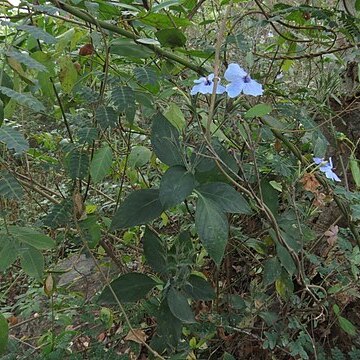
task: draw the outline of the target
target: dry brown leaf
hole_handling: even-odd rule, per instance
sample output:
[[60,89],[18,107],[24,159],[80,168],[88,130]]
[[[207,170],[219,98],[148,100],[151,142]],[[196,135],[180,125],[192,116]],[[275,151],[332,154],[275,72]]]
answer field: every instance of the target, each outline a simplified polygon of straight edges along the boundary
[[313,193],[316,193],[318,188],[321,186],[314,174],[310,173],[305,173],[301,179],[300,180],[300,181],[303,185],[305,190],[309,191]]
[[313,205],[317,207],[323,207],[325,204],[326,195],[324,193],[320,192],[319,192],[315,194],[315,198],[313,202]]
[[125,340],[129,341],[133,341],[137,343],[141,344],[145,342],[147,338],[147,336],[143,330],[141,329],[133,329],[132,331],[131,329],[124,339]]
[[335,244],[338,237],[338,233],[339,229],[337,225],[331,225],[330,228],[323,234],[327,237],[327,241],[330,246],[332,246]]

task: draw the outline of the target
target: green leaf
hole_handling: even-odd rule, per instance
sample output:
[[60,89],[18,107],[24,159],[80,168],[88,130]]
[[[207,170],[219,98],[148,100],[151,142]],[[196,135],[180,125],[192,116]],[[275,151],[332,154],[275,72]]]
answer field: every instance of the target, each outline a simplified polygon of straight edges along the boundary
[[174,103],[171,103],[169,107],[164,114],[164,115],[177,130],[182,131],[186,126],[186,122],[185,117],[183,113],[179,107]]
[[147,147],[143,146],[134,146],[131,151],[128,158],[128,164],[130,167],[137,168],[143,166],[149,162],[151,157],[151,152]]
[[44,270],[44,259],[42,253],[38,250],[31,246],[27,246],[27,247],[22,249],[21,254],[21,265],[25,273],[39,281],[42,281]]
[[0,141],[6,144],[7,148],[10,149],[14,149],[16,153],[20,153],[28,150],[29,146],[28,142],[21,133],[17,130],[9,126],[3,126],[1,127],[0,128]]
[[355,7],[356,11],[360,11],[360,0],[355,0]]
[[113,156],[111,148],[107,145],[98,150],[95,154],[91,162],[90,167],[90,174],[94,183],[97,183],[101,181],[108,174],[110,169],[111,169]]
[[222,260],[228,240],[228,222],[226,216],[218,205],[210,199],[206,198],[200,194],[197,203],[195,217],[195,226],[201,241],[208,254],[215,262],[219,266]]
[[9,334],[9,330],[8,323],[6,319],[3,314],[0,313],[0,355],[4,353],[6,353],[5,352],[7,348]]
[[86,143],[91,144],[93,141],[98,139],[98,131],[96,128],[86,127],[87,128],[83,128],[79,129],[78,133],[77,133],[79,140],[80,143]]
[[139,67],[134,69],[134,74],[137,81],[141,84],[148,85],[146,84],[155,85],[157,84],[157,74],[154,69],[147,67]]
[[135,101],[135,94],[133,90],[130,87],[126,86],[118,86],[112,90],[111,97],[117,109],[121,112],[125,112],[127,108],[132,107],[134,107]]
[[173,48],[178,47],[184,47],[187,41],[186,37],[183,32],[176,28],[172,28],[168,29],[163,29],[156,32],[155,35],[159,41],[162,46],[167,47]]
[[278,191],[273,188],[267,179],[264,178],[261,180],[261,184],[260,184],[263,196],[264,203],[265,203],[274,215],[277,215],[278,210],[279,206],[279,195]]
[[160,160],[164,163],[169,166],[180,165],[184,164],[183,158],[180,150],[179,133],[177,129],[161,114],[157,113],[152,118],[153,122],[152,127],[151,142],[155,153]]
[[285,247],[280,244],[277,244],[276,248],[278,257],[279,258],[282,265],[286,270],[289,274],[291,276],[295,274],[297,270],[297,268],[289,252]]
[[16,200],[20,201],[23,195],[23,191],[21,186],[14,176],[4,170],[5,171],[0,171],[0,197],[5,199]]
[[357,333],[357,329],[350,321],[345,318],[341,316],[338,316],[339,326],[340,324],[341,329],[351,336],[355,336]]
[[360,204],[352,204],[351,206],[350,204],[351,216],[352,220],[355,221],[359,220],[360,218]]
[[153,52],[145,46],[140,44],[135,43],[133,40],[125,39],[121,39],[113,42],[112,43],[110,47],[110,53],[121,56],[125,57],[129,57],[139,59],[151,57],[153,54]]
[[43,72],[47,72],[47,67],[42,64],[31,57],[26,53],[24,52],[20,52],[13,50],[9,51],[5,54],[9,57],[11,57],[28,67],[28,68],[37,70]]
[[109,127],[112,128],[116,127],[118,124],[119,114],[120,113],[111,107],[106,107],[102,105],[97,108],[96,113],[96,120],[100,127],[104,130]]
[[[111,286],[118,299],[122,302],[135,302],[146,297],[147,293],[158,284],[151,278],[144,274],[140,273],[126,273],[128,274],[122,275],[110,283],[110,287]],[[102,304],[117,304],[117,302],[113,295],[108,286],[105,287],[100,296],[98,301]]]
[[281,297],[285,300],[289,299],[289,298],[293,293],[294,289],[294,285],[291,276],[284,270],[283,270],[280,277],[275,281],[275,286],[276,290]]
[[197,189],[204,197],[213,201],[225,212],[230,213],[238,213],[250,215],[252,211],[248,203],[243,196],[232,187],[228,184],[219,182],[204,184],[197,188]]
[[193,313],[189,304],[186,297],[180,292],[173,287],[171,287],[167,295],[167,300],[169,308],[172,314],[178,319],[184,323],[192,323],[196,322]]
[[75,149],[68,154],[65,160],[65,161],[70,178],[74,180],[78,179],[82,179],[86,177],[88,175],[89,169],[89,159],[88,155],[84,152],[79,151]]
[[45,108],[43,104],[38,100],[30,94],[27,94],[19,93],[11,89],[6,87],[0,86],[0,92],[5,95],[12,99],[19,104],[27,107],[36,112],[45,112]]
[[168,14],[159,14],[151,13],[152,12],[145,14],[147,15],[142,17],[140,13],[139,21],[143,23],[154,27],[160,29],[167,29],[172,28],[175,24],[177,28],[178,27],[185,27],[189,25],[191,25],[191,21],[185,18],[175,17],[170,15],[170,13]]
[[88,215],[87,218],[79,222],[80,228],[81,228],[88,243],[90,248],[94,248],[98,245],[101,238],[101,228],[98,222],[97,221],[97,216],[95,215]]
[[60,204],[58,204],[54,205],[50,212],[48,214],[43,220],[44,225],[49,227],[53,229],[55,229],[62,226],[67,225],[72,218],[73,216],[73,204],[72,200],[68,199],[66,199]]
[[17,259],[18,255],[18,245],[10,235],[5,234],[1,234],[0,251],[0,271],[4,271]]
[[265,262],[264,269],[263,279],[264,287],[273,283],[280,277],[282,268],[277,258],[273,257]]
[[55,243],[52,238],[40,232],[35,229],[28,227],[12,226],[8,226],[8,230],[12,236],[16,238],[20,242],[26,243],[39,250],[51,249],[55,247]]
[[63,90],[65,94],[70,94],[77,81],[78,77],[78,73],[75,66],[70,57],[66,56],[65,56],[59,59],[60,72],[59,70],[59,79]]
[[167,272],[166,250],[163,241],[152,231],[147,227],[144,234],[143,239],[143,243],[144,255],[147,262],[151,267],[155,271],[161,274],[166,274]]
[[186,284],[185,285],[184,289],[187,294],[192,298],[195,300],[200,300],[209,301],[215,299],[215,292],[213,288],[208,281],[207,281],[202,277],[197,275],[191,274],[188,279]]
[[351,172],[357,188],[359,188],[360,186],[360,169],[359,164],[356,158],[352,155],[350,157],[349,163]]
[[271,105],[265,104],[258,104],[251,108],[245,113],[244,118],[249,119],[251,119],[257,117],[262,117],[268,114],[272,111],[272,109]]
[[163,208],[159,198],[159,189],[143,189],[132,192],[123,202],[115,214],[112,221],[111,228],[113,230],[120,228],[126,228],[147,223],[156,218],[163,212]]
[[193,174],[189,173],[184,167],[180,166],[174,166],[169,168],[163,176],[161,180],[159,197],[162,204],[165,209],[172,207],[180,203],[185,200],[187,196],[191,194],[195,186],[195,180]]
[[168,303],[166,298],[161,302],[157,316],[157,326],[156,333],[154,337],[151,342],[151,346],[157,349],[157,351],[163,352],[168,348],[175,348],[178,344],[181,337],[182,324],[180,320],[173,315],[169,308]]
[[41,40],[48,44],[53,44],[57,42],[56,38],[51,35],[38,27],[34,26],[26,25],[16,25],[16,26],[18,30],[22,30],[26,32],[38,40]]

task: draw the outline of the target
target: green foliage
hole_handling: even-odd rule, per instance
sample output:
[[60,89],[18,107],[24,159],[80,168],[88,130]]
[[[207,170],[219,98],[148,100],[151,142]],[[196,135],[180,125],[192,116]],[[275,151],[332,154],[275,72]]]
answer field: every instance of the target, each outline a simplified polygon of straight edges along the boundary
[[[130,273],[123,275],[113,281],[104,289],[99,298],[99,302],[103,304],[116,304],[115,294],[120,301],[125,302],[134,302],[139,300],[145,297],[150,290],[155,287],[156,283],[153,279],[144,274],[140,273]],[[110,289],[111,286],[112,292]]]
[[8,340],[8,331],[9,333],[8,325],[7,321],[3,314],[0,314],[0,354],[2,354],[6,351]]
[[[0,37],[0,258],[1,283],[0,350],[6,358],[91,358],[248,359],[252,358],[359,359],[357,336],[360,264],[359,127],[356,110],[359,90],[359,2],[303,4],[275,2],[223,1],[216,3],[191,0],[105,2],[107,1],[27,2],[16,6],[6,1],[1,8]],[[215,72],[223,86],[238,84],[240,95],[231,99],[228,92],[211,96],[211,74]],[[227,65],[238,62],[245,72],[235,77],[225,75]],[[250,95],[255,80],[263,87],[263,96]],[[205,94],[190,95],[194,84],[206,89]],[[325,162],[317,166],[312,158],[321,157]],[[335,172],[341,181],[331,178]]]

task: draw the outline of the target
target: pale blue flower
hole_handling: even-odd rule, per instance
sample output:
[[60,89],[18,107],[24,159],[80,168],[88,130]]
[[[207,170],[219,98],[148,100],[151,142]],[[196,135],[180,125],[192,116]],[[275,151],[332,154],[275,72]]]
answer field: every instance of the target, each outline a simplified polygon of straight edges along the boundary
[[[191,95],[196,95],[197,93],[206,94],[212,94],[213,90],[214,82],[213,83],[214,78],[214,74],[211,74],[206,77],[202,77],[199,79],[194,81],[195,85],[193,87],[191,91]],[[217,84],[216,93],[218,94],[222,94],[226,91],[225,87],[220,84],[220,79]]]
[[263,94],[262,85],[257,82],[251,78],[247,72],[237,64],[233,63],[228,65],[228,67],[224,75],[225,79],[231,83],[226,86],[226,90],[229,97],[233,98],[243,93],[247,95],[258,96]]
[[313,160],[315,164],[320,165],[319,168],[319,170],[325,174],[326,178],[339,182],[341,181],[339,177],[333,172],[333,165],[331,157],[329,157],[329,161],[324,160],[324,158],[320,158],[314,157]]

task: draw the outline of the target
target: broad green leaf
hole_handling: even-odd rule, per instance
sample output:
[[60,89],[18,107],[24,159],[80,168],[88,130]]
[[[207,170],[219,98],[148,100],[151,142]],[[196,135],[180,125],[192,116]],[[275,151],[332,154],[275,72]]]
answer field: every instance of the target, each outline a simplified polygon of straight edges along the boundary
[[21,186],[20,184],[13,175],[9,173],[4,170],[5,171],[0,171],[0,198],[17,200],[20,201],[23,195],[23,191]]
[[195,181],[194,176],[183,167],[181,166],[174,166],[169,168],[163,176],[160,183],[160,189],[159,197],[162,204],[165,209],[172,207],[180,203],[185,200],[187,196],[191,194],[195,186]]
[[18,253],[18,245],[10,235],[4,234],[0,234],[1,239],[0,246],[0,272],[5,271],[17,258],[19,254]]
[[165,8],[169,8],[170,6],[179,5],[183,3],[183,0],[166,0],[168,1],[163,1],[160,3],[153,6],[152,7],[151,11],[155,13],[160,11],[161,10]]
[[123,202],[115,214],[112,221],[111,228],[113,230],[120,228],[125,228],[143,224],[145,224],[158,217],[164,210],[159,198],[159,189],[143,189],[132,192]]
[[202,277],[197,275],[191,274],[186,283],[184,289],[187,294],[192,298],[195,300],[202,300],[206,301],[213,300],[215,297],[215,292],[213,288],[208,281],[207,281]]
[[355,0],[355,4],[354,5],[356,10],[359,11],[360,11],[360,0]]
[[11,89],[6,87],[0,86],[0,92],[5,95],[12,99],[19,104],[27,107],[36,112],[45,112],[45,108],[43,104],[38,100],[30,94],[19,93]]
[[53,229],[64,226],[64,225],[68,225],[69,221],[73,218],[73,204],[72,200],[68,199],[66,199],[60,204],[55,204],[51,210],[43,220],[44,225],[49,227]]
[[59,79],[63,90],[66,94],[70,94],[71,93],[73,88],[77,81],[78,77],[78,73],[74,64],[71,58],[67,56],[65,56],[59,59],[60,72],[59,73]]
[[154,346],[157,350],[161,352],[165,351],[168,347],[175,348],[178,344],[181,337],[182,329],[182,322],[177,318],[173,315],[169,308],[168,303],[166,298],[161,302],[157,316],[157,328],[156,333],[154,337],[151,342],[151,346]]
[[280,277],[275,281],[275,286],[276,290],[281,297],[285,300],[287,300],[293,293],[294,289],[294,285],[292,281],[291,276],[284,270],[283,270]]
[[94,215],[90,215],[85,219],[79,222],[80,228],[82,229],[85,238],[88,243],[89,247],[93,249],[94,248],[98,245],[101,238],[101,228],[98,222],[97,221],[97,217]]
[[90,174],[94,183],[97,183],[101,181],[109,172],[111,168],[113,156],[111,148],[107,145],[98,150],[95,154],[91,162],[90,167]]
[[4,353],[6,353],[5,352],[7,348],[9,334],[9,330],[8,323],[6,319],[3,314],[0,313],[0,355]]
[[352,220],[355,221],[359,220],[360,218],[360,204],[352,204],[354,205],[350,205],[351,215]]
[[339,324],[342,330],[351,336],[355,336],[357,333],[357,329],[350,321],[345,318],[341,316],[338,316],[338,318]]
[[352,155],[350,158],[349,163],[351,172],[357,188],[359,188],[360,186],[360,169],[359,164],[356,158]]
[[148,85],[146,84],[154,85],[158,82],[157,81],[158,76],[154,69],[153,69],[149,67],[138,67],[138,68],[133,69],[136,80],[141,84]]
[[265,104],[257,104],[246,112],[244,116],[247,119],[251,119],[256,117],[260,117],[264,116],[268,114],[272,111],[272,109],[271,105]]
[[20,52],[13,50],[6,52],[7,57],[12,57],[12,58],[28,67],[28,68],[43,72],[47,72],[47,67],[42,64],[31,57],[26,53],[24,52]]
[[16,25],[17,29],[22,30],[26,32],[38,40],[41,40],[48,44],[53,44],[57,42],[56,38],[43,30],[40,28],[35,26],[25,25]]
[[128,158],[128,165],[131,167],[135,168],[143,166],[149,162],[151,157],[151,150],[144,146],[134,146],[131,151]]
[[78,179],[82,179],[86,177],[88,175],[89,171],[89,159],[88,155],[84,152],[79,151],[75,149],[68,154],[65,160],[65,161],[70,178],[74,180],[78,178]]
[[273,283],[280,277],[282,268],[277,258],[278,257],[274,257],[270,259],[269,259],[265,262],[263,275],[263,279],[264,287]]
[[119,113],[118,111],[111,107],[106,107],[102,105],[97,108],[96,113],[96,118],[97,122],[101,128],[102,129],[104,130],[109,127],[112,128],[116,127],[118,125]]
[[248,203],[243,196],[232,187],[229,184],[217,182],[202,185],[196,189],[204,196],[204,197],[213,201],[225,212],[230,213],[238,213],[250,215],[252,211]]
[[14,149],[16,153],[20,153],[28,150],[29,146],[28,142],[21,133],[17,130],[9,126],[3,126],[1,127],[0,128],[0,141],[6,144],[7,148],[10,149]]
[[131,40],[127,39],[123,39],[119,40],[113,41],[110,47],[110,53],[125,57],[129,57],[138,59],[151,57],[153,54],[153,52],[145,46],[140,44],[138,44]]
[[[128,274],[122,275],[110,283],[110,285],[117,297],[121,302],[135,302],[139,300],[144,298],[151,289],[155,287],[157,283],[151,278],[144,274],[140,273],[126,273]],[[98,301],[103,304],[117,304],[117,302],[113,295],[108,286],[106,286],[102,292],[100,296]]]
[[263,198],[264,203],[265,203],[274,215],[277,215],[278,210],[279,206],[279,195],[278,191],[274,189],[266,178],[263,178],[260,185],[261,187]]
[[201,241],[208,254],[215,262],[219,266],[222,260],[228,240],[228,221],[226,216],[218,205],[210,199],[208,199],[200,194],[196,205],[195,222],[195,226]]
[[39,281],[42,281],[44,270],[44,259],[42,253],[38,250],[31,246],[27,246],[27,247],[22,249],[20,254],[21,261],[21,265],[25,273]]
[[28,227],[12,226],[8,226],[8,229],[11,235],[19,241],[30,245],[36,249],[41,250],[51,249],[54,248],[55,244],[54,240],[50,237],[42,233],[35,229]]
[[181,153],[179,138],[179,132],[162,114],[158,113],[152,117],[153,122],[152,126],[151,141],[154,151],[158,158],[164,163],[169,166],[180,165],[184,165],[183,157]]
[[148,228],[146,228],[143,238],[143,243],[144,255],[147,262],[151,267],[155,271],[161,274],[166,274],[167,270],[166,251],[164,242],[152,231]]
[[113,89],[111,93],[111,97],[117,109],[121,112],[125,112],[127,108],[134,107],[135,101],[135,94],[133,90],[130,87],[126,86],[118,86]]
[[180,292],[173,287],[171,287],[167,295],[167,300],[169,308],[172,314],[178,319],[184,323],[192,323],[196,322],[193,313],[189,304],[186,297]]
[[164,114],[164,115],[177,130],[182,131],[186,126],[186,122],[185,117],[183,113],[179,107],[174,103],[171,103],[169,107]]
[[289,274],[291,276],[295,274],[297,270],[297,268],[290,253],[289,252],[285,247],[280,244],[277,244],[276,248],[277,252],[277,255],[282,265],[286,270]]
[[175,23],[176,27],[185,27],[189,25],[191,25],[191,21],[185,18],[182,18],[171,16],[171,14],[162,14],[156,13],[158,14],[152,13],[151,12],[146,14],[146,16],[139,17],[139,21],[147,25],[149,25],[159,29],[166,29],[173,28]]
[[79,140],[80,141],[78,142],[91,144],[92,142],[98,138],[98,131],[96,128],[86,127],[87,128],[83,128],[79,129],[78,133],[77,133]]
[[187,41],[186,37],[183,32],[176,28],[173,28],[169,29],[163,29],[156,32],[155,34],[161,45],[165,47],[169,47],[173,48],[180,47],[184,47]]

